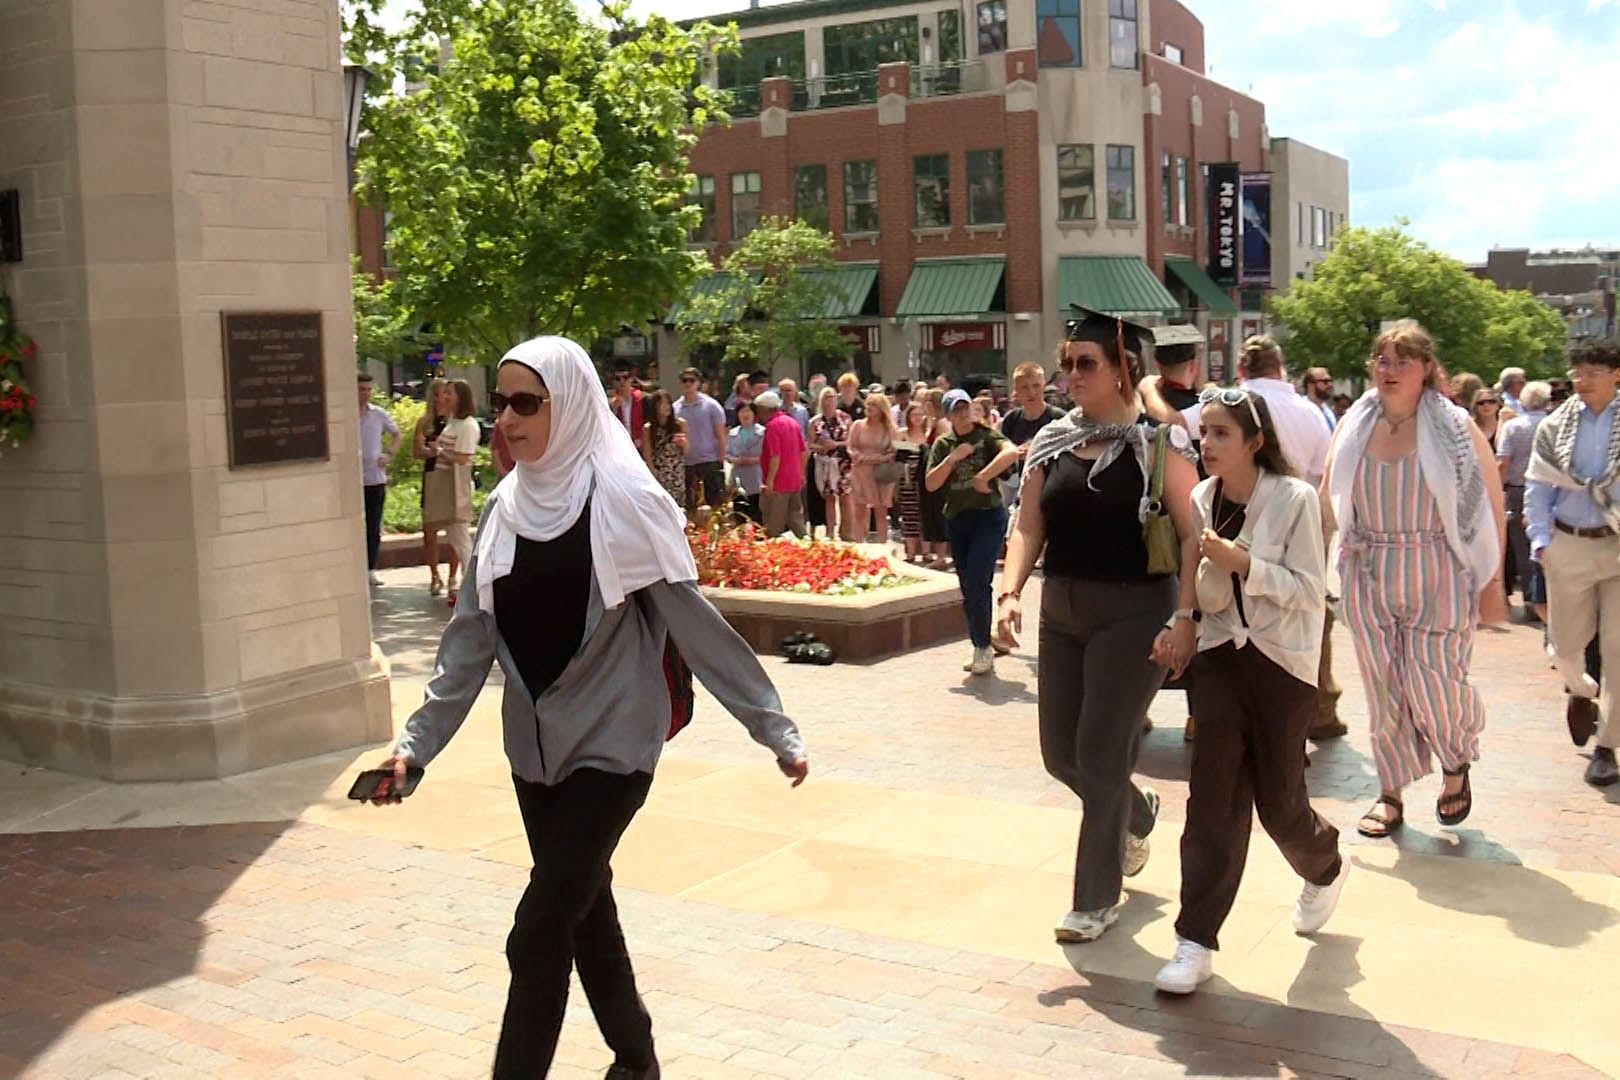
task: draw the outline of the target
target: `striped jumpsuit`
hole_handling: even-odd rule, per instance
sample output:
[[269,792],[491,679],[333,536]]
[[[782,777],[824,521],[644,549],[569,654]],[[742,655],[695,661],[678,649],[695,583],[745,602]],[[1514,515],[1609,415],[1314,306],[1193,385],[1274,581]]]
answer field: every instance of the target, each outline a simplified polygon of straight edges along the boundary
[[1368,705],[1374,757],[1383,791],[1395,793],[1431,771],[1431,753],[1439,758],[1442,769],[1453,772],[1478,758],[1478,739],[1485,722],[1483,703],[1468,678],[1477,616],[1477,598],[1469,575],[1448,544],[1433,494],[1423,479],[1417,452],[1394,462],[1380,462],[1364,455],[1358,465],[1353,494],[1353,520],[1342,542],[1343,615],[1354,641]]

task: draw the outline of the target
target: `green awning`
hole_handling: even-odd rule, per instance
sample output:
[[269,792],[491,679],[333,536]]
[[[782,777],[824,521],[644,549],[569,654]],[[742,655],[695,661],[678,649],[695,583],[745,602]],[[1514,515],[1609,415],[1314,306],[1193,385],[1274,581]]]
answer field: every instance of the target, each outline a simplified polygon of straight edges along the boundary
[[[688,301],[674,303],[665,315],[664,322],[672,326],[676,324],[687,303],[696,298],[720,297],[726,300],[722,313],[721,322],[732,323],[739,321],[745,313],[748,296],[747,290],[742,284],[741,279],[726,271],[712,271],[699,278],[692,287]],[[756,282],[763,277],[757,270],[750,273]]]
[[894,314],[900,317],[980,315],[991,310],[991,303],[1002,281],[1005,265],[1004,256],[919,260],[915,262],[909,280]]
[[1068,256],[1059,258],[1058,299],[1060,307],[1066,311],[1072,303],[1112,315],[1169,316],[1179,313],[1180,305],[1142,260],[1134,256]]
[[1166,269],[1191,291],[1203,304],[1211,316],[1230,317],[1238,313],[1237,305],[1207,274],[1194,260],[1183,257],[1166,255],[1165,260]]
[[862,314],[878,275],[879,264],[874,262],[840,264],[836,267],[814,268],[803,271],[804,277],[827,286],[829,291],[827,305],[814,316],[826,319],[841,319],[858,317]]

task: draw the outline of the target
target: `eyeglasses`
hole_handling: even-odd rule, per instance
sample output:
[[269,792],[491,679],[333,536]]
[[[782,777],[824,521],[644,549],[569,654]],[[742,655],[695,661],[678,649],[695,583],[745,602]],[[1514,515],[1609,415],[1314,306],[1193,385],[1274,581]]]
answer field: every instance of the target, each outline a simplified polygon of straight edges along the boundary
[[679,380],[683,384],[695,384],[698,380],[694,377],[684,376]]
[[1241,388],[1208,387],[1199,393],[1199,405],[1206,406],[1213,402],[1217,402],[1227,407],[1234,407],[1245,403],[1257,430],[1263,428],[1251,393]]
[[543,406],[549,405],[550,397],[528,392],[521,392],[510,395],[505,395],[498,392],[491,392],[489,396],[490,406],[497,417],[509,407],[518,415],[526,417],[535,415]]
[[1083,354],[1077,357],[1064,355],[1059,358],[1059,367],[1065,371],[1078,371],[1084,373],[1088,373],[1095,370],[1102,365],[1102,361],[1094,355],[1088,354]]
[[1498,406],[1502,403],[1496,398],[1484,397],[1480,397],[1475,400],[1475,406],[1485,406],[1483,405]]
[[1374,370],[1393,371],[1399,374],[1403,374],[1415,367],[1421,365],[1423,361],[1405,356],[1398,356],[1393,361],[1381,356],[1375,356],[1370,360],[1370,365]]

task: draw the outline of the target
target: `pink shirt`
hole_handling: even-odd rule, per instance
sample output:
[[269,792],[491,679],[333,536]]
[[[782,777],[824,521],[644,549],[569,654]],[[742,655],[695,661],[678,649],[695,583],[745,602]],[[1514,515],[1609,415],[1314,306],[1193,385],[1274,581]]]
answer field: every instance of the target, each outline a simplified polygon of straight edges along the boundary
[[796,492],[803,488],[803,455],[807,447],[804,436],[796,419],[788,412],[778,411],[765,426],[761,455],[761,465],[764,477],[769,477],[772,459],[780,459],[774,483],[770,488],[774,493]]

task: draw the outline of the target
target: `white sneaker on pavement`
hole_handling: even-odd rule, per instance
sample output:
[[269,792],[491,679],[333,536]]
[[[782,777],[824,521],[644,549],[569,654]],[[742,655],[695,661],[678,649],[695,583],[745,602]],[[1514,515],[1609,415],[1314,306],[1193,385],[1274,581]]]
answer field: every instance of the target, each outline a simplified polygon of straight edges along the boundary
[[[1126,877],[1133,877],[1140,873],[1148,861],[1151,849],[1148,836],[1137,837],[1127,831],[1122,866],[1122,874]],[[1153,817],[1156,821],[1160,806],[1159,797],[1152,788],[1143,788],[1142,792],[1151,809]]]
[[378,573],[370,570],[368,579],[371,586],[380,586],[384,584],[383,580]]
[[964,666],[964,670],[976,676],[991,674],[994,670],[994,652],[989,646],[982,648],[975,648],[970,662]]
[[1293,928],[1298,935],[1314,933],[1326,924],[1336,908],[1350,869],[1350,860],[1341,854],[1341,868],[1334,880],[1326,886],[1317,886],[1308,882],[1304,884],[1294,907]]
[[1097,939],[1118,919],[1118,904],[1096,911],[1070,911],[1053,930],[1058,943],[1071,944],[1086,943]]
[[1198,944],[1179,937],[1174,955],[1159,971],[1155,979],[1157,989],[1166,993],[1185,995],[1193,993],[1201,983],[1211,977],[1213,951]]

